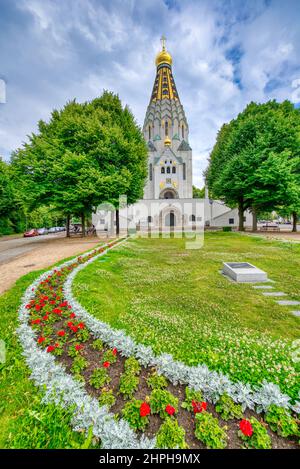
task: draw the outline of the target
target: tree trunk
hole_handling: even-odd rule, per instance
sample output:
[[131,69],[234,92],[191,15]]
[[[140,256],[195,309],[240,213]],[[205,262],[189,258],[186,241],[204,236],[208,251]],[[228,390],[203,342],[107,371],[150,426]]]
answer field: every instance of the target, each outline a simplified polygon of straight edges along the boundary
[[255,232],[257,231],[257,212],[255,208],[253,206],[252,208],[252,218],[253,216],[252,225],[252,231]]
[[120,231],[119,215],[119,209],[116,209],[116,236],[119,237]]
[[81,217],[82,231],[82,237],[85,237],[86,236],[85,223],[85,215],[82,211]]
[[239,231],[244,231],[244,214],[243,199],[241,199],[238,204],[238,208],[239,222]]
[[293,232],[297,232],[297,214],[294,210],[294,212],[292,212],[293,224],[292,232],[293,230]]
[[70,237],[70,214],[67,215],[66,224],[66,237]]

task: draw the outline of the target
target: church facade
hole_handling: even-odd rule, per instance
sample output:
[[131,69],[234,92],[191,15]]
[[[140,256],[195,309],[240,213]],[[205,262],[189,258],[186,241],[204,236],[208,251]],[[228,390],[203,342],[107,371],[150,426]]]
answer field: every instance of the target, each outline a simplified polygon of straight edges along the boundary
[[162,37],[162,51],[156,56],[156,75],[150,101],[146,113],[143,129],[144,136],[147,143],[149,152],[148,171],[148,177],[144,192],[144,199],[184,199],[192,198],[192,150],[189,144],[189,128],[185,113],[178,94],[172,70],[172,57],[165,49],[165,39]]
[[[175,231],[203,231],[205,226],[216,228],[226,226],[234,228],[238,225],[238,214],[237,209],[231,209],[220,201],[208,199],[207,191],[204,199],[193,199],[193,187],[192,182],[193,172],[192,149],[189,143],[189,126],[176,86],[172,70],[172,56],[166,49],[164,36],[162,38],[162,50],[156,55],[156,75],[143,126],[143,134],[148,147],[148,173],[145,185],[143,199],[132,205],[119,210],[120,231],[126,231],[130,229],[141,231],[163,232],[171,229]],[[93,223],[99,232],[104,231],[114,234],[116,223],[116,215],[112,207],[109,211],[100,209],[93,216]],[[251,213],[245,212],[245,225],[250,227],[252,220]]]

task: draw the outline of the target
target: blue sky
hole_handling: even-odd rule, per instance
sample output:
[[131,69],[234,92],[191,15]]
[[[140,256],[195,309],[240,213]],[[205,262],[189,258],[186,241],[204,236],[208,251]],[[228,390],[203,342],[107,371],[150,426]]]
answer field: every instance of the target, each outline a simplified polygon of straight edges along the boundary
[[279,100],[289,99],[300,104],[300,0],[68,0],[0,0],[0,78],[6,81],[7,104],[0,104],[0,155],[8,159],[11,151],[19,147],[29,134],[36,129],[38,119],[47,120],[52,109],[62,107],[67,100],[75,98],[79,101],[93,99],[105,89],[116,91],[124,103],[128,104],[137,118],[138,123],[142,125],[155,77],[154,57],[160,47],[160,35],[167,35],[167,47],[173,57],[173,71],[180,98],[184,106],[190,127],[190,142],[193,149],[194,183],[201,187],[203,170],[220,126],[234,117],[252,100],[262,102],[272,98]]

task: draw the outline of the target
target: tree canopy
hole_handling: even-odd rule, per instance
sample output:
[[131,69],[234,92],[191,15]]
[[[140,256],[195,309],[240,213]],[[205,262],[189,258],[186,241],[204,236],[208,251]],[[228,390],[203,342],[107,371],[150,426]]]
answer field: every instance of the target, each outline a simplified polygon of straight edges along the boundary
[[238,117],[222,127],[218,133],[217,140],[209,159],[209,165],[205,173],[206,180],[212,197],[220,198],[231,207],[238,206],[240,218],[240,229],[243,229],[243,216],[244,210],[249,209],[253,212],[255,221],[257,213],[279,209],[283,207],[289,207],[290,213],[300,210],[300,181],[299,177],[300,145],[300,112],[289,102],[278,103],[273,100],[263,104],[250,103]]
[[21,192],[25,195],[29,207],[33,208],[43,205],[51,205],[66,215],[88,214],[100,204],[107,201],[118,207],[119,196],[125,194],[129,203],[133,203],[142,196],[145,178],[147,174],[147,148],[141,131],[137,125],[131,112],[127,107],[123,108],[119,97],[109,92],[104,92],[102,96],[91,101],[82,104],[72,101],[66,104],[62,110],[53,110],[49,122],[39,121],[37,133],[30,135],[29,142],[12,155],[12,165],[15,179]]

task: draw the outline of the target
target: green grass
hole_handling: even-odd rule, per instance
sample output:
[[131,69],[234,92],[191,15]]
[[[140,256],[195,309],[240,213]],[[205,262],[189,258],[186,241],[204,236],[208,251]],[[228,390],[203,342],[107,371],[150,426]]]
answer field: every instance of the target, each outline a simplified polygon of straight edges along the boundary
[[206,233],[204,248],[197,250],[186,250],[183,239],[133,239],[88,266],[77,275],[74,284],[74,292],[86,309],[100,319],[119,329],[123,329],[139,342],[152,346],[157,353],[166,352],[172,353],[174,357],[192,365],[205,362],[210,368],[228,373],[233,379],[256,384],[265,379],[279,384],[282,390],[296,398],[299,388],[299,366],[292,359],[290,353],[292,341],[300,337],[300,320],[291,314],[291,308],[278,306],[272,298],[267,298],[249,285],[231,283],[219,273],[223,261],[248,261],[268,272],[270,278],[276,281],[276,289],[288,293],[290,299],[300,299],[300,245],[296,243],[271,241],[258,237],[229,233]]

